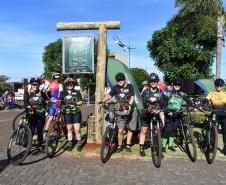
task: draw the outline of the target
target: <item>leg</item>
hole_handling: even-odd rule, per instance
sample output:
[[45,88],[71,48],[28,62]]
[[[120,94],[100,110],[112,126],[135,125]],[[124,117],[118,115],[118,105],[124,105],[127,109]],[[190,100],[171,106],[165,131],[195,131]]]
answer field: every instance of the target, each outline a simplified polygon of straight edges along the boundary
[[164,112],[160,111],[159,116],[162,123],[162,127],[166,126],[165,125],[165,116]]
[[174,152],[177,150],[173,147],[175,134],[176,134],[176,129],[177,131],[178,125],[180,120],[178,119],[177,119],[173,120],[173,121],[170,134],[169,137],[169,149]]
[[76,137],[77,141],[81,141],[81,133],[80,129],[81,131],[80,127],[80,123],[77,123],[73,124],[75,135],[76,133]]
[[49,108],[49,118],[48,118],[44,128],[44,131],[47,132],[50,124],[53,119],[54,116],[57,110],[57,106],[54,104]]
[[142,157],[145,156],[144,148],[144,144],[147,133],[148,127],[141,127],[140,135],[139,139],[140,147],[140,154]]
[[39,147],[42,147],[43,139],[43,131],[45,120],[45,115],[41,115],[43,116],[38,116],[37,118],[38,122],[37,125],[37,129],[38,141]]
[[73,146],[72,141],[72,136],[73,128],[73,124],[67,124],[68,138],[67,151],[71,151]]

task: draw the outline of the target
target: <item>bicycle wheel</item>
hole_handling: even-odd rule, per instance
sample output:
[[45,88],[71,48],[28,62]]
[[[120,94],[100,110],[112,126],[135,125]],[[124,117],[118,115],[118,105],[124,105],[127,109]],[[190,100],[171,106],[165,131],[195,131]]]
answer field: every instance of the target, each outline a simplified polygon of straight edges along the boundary
[[51,158],[55,155],[55,152],[57,148],[59,140],[61,136],[61,131],[60,126],[58,122],[53,121],[53,123],[52,121],[48,130],[45,146],[45,150],[48,157]]
[[162,148],[161,133],[160,129],[156,126],[153,126],[152,133],[152,139],[151,154],[153,163],[156,168],[159,168],[161,166],[162,152]]
[[101,161],[104,163],[108,161],[110,157],[113,152],[113,151],[117,144],[116,141],[116,135],[114,129],[108,126],[106,129],[102,139],[101,147],[100,156]]
[[195,138],[192,130],[190,126],[186,124],[184,124],[183,127],[183,134],[184,138],[183,138],[186,150],[186,152],[188,156],[192,162],[195,162],[197,158],[197,150],[195,142]]
[[8,159],[12,164],[17,165],[21,164],[25,159],[29,153],[31,146],[32,138],[32,134],[30,128],[26,125],[21,125],[20,127],[13,132],[10,138],[7,150],[7,153]]
[[208,132],[207,139],[209,141],[205,141],[207,142],[206,150],[206,154],[207,162],[210,164],[212,164],[215,158],[217,152],[218,142],[218,131],[217,126],[213,126]]
[[14,120],[13,118],[12,129],[14,130],[18,127],[19,123],[23,122],[22,121],[22,117],[25,115],[25,111],[21,112],[15,116]]

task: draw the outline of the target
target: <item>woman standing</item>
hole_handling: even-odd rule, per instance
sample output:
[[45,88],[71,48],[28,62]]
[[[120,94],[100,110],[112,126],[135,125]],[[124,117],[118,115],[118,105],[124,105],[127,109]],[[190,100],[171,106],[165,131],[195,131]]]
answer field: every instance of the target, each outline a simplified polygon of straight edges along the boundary
[[73,129],[75,133],[77,141],[77,151],[81,151],[82,146],[81,137],[81,124],[82,116],[81,112],[80,107],[82,104],[82,98],[81,94],[78,90],[74,90],[75,82],[75,81],[73,78],[69,77],[67,77],[64,82],[65,87],[66,89],[63,93],[64,103],[65,107],[64,112],[65,113],[64,115],[65,123],[67,124],[68,138],[67,150],[70,151],[72,150],[73,145],[72,141],[73,133]]

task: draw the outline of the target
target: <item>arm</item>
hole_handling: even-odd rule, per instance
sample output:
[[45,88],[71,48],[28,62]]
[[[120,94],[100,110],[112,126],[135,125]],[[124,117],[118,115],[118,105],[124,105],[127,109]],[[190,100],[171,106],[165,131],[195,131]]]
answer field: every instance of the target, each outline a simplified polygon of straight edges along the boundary
[[77,91],[78,99],[77,106],[81,106],[83,102],[81,93],[79,92],[81,91]]

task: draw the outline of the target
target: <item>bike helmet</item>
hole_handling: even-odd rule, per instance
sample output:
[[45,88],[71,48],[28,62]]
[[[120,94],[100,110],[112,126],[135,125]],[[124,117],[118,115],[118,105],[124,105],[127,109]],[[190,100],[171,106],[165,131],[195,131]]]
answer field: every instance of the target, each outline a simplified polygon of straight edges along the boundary
[[214,83],[215,86],[224,86],[225,84],[224,80],[219,78],[220,79],[216,79]]
[[64,81],[65,86],[66,84],[70,83],[74,84],[75,80],[73,78],[69,77],[67,77]]
[[176,85],[183,86],[183,80],[182,79],[177,77],[177,79],[176,77],[173,81],[173,85]]
[[59,79],[61,75],[59,72],[54,72],[52,75],[53,79]]
[[150,73],[149,77],[149,81],[154,81],[159,82],[159,78],[157,74],[153,73]]
[[40,80],[38,78],[34,77],[33,76],[30,80],[30,84],[40,84]]
[[115,80],[118,82],[124,80],[125,80],[125,75],[122,73],[117,73],[115,77]]

